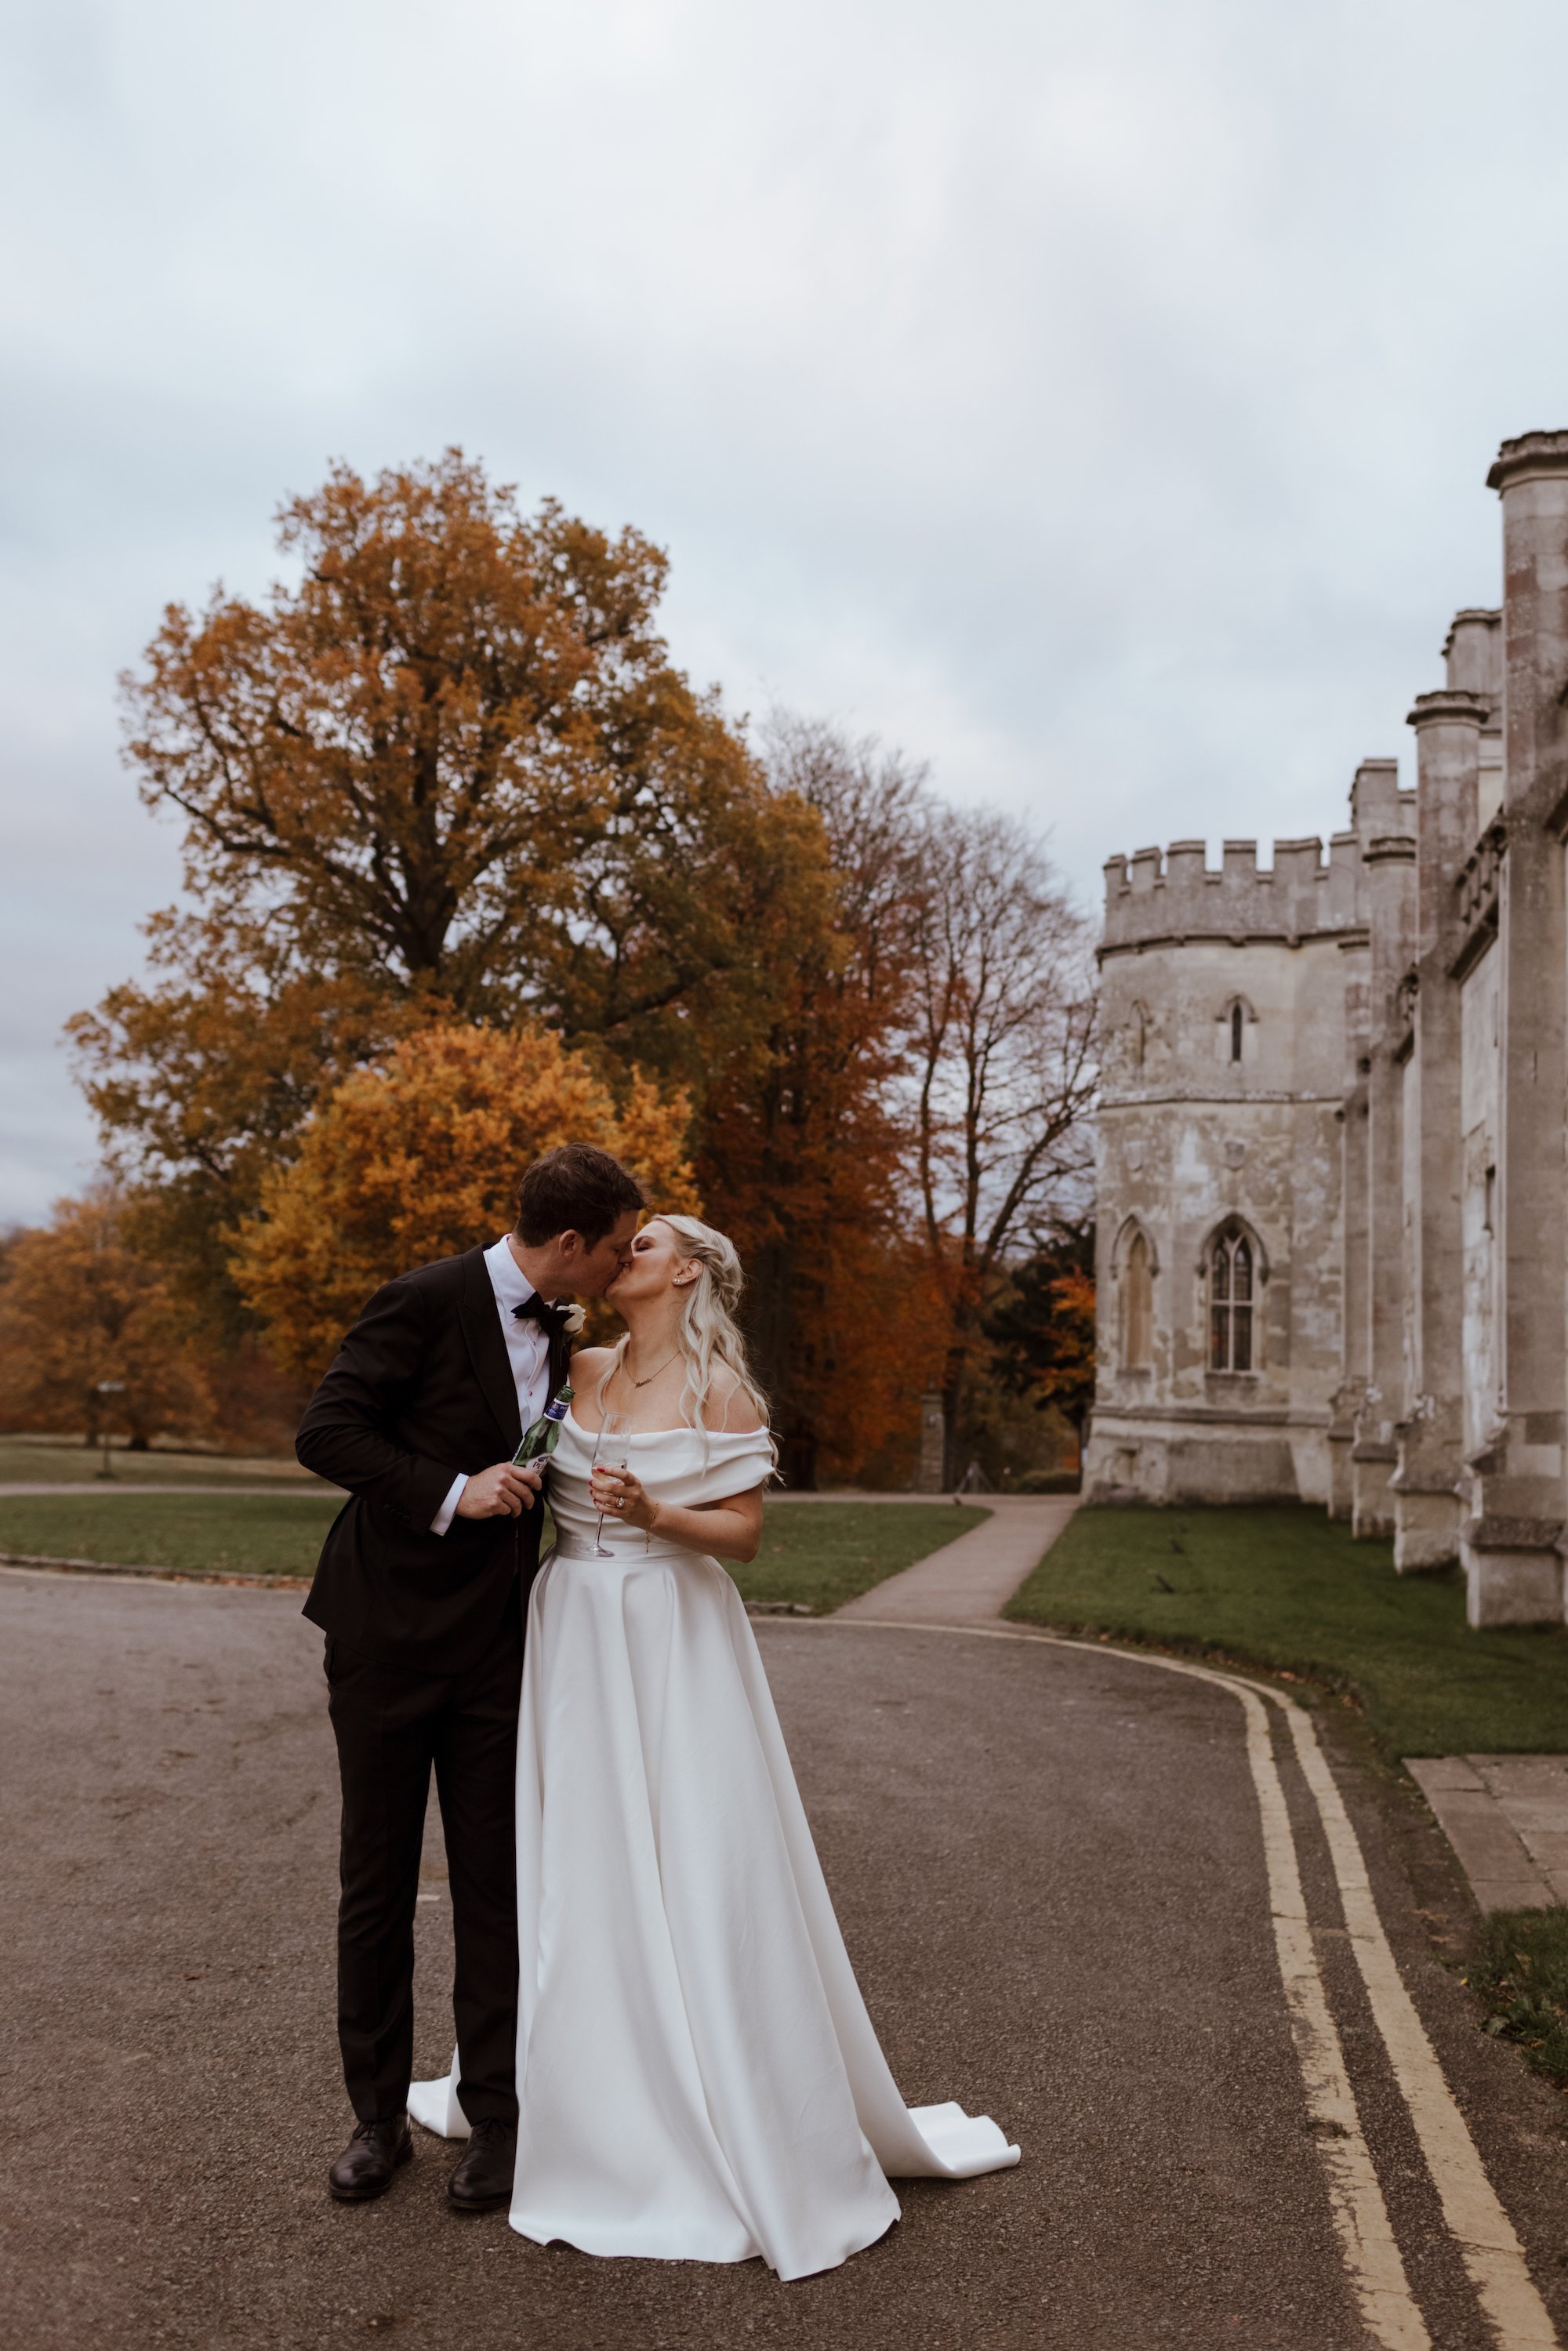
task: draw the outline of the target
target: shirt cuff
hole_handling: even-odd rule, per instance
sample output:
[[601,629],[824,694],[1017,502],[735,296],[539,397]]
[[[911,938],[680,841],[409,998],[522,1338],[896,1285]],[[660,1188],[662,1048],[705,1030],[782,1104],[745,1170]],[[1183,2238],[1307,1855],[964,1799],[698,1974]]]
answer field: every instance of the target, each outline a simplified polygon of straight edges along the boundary
[[431,1531],[437,1536],[444,1536],[451,1525],[459,1501],[468,1481],[468,1473],[460,1473],[455,1479],[431,1525]]

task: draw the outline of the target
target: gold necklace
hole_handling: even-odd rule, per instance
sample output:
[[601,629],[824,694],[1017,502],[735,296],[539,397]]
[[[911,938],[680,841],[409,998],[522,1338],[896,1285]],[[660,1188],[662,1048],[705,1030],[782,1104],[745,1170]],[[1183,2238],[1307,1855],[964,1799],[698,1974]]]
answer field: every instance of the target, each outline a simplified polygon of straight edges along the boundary
[[677,1360],[677,1356],[671,1356],[657,1367],[654,1373],[641,1380],[633,1379],[632,1383],[634,1390],[639,1390],[644,1387]]

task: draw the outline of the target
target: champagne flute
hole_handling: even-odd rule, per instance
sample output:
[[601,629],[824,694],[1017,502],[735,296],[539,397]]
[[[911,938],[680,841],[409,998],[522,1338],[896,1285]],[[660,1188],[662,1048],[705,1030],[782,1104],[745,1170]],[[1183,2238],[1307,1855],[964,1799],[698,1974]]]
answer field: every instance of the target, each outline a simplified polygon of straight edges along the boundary
[[[592,1469],[623,1472],[629,1468],[629,1420],[624,1413],[605,1411],[593,1447]],[[596,1557],[608,1558],[614,1556],[613,1552],[604,1545],[602,1539],[606,1512],[601,1508],[596,1532]]]

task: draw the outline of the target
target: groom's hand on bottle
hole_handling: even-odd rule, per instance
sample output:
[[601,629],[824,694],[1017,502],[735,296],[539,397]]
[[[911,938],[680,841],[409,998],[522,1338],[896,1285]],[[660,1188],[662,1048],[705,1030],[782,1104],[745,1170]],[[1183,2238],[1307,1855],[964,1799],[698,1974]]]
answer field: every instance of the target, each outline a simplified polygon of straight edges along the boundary
[[459,1518],[484,1519],[504,1515],[519,1516],[524,1510],[532,1509],[542,1482],[541,1472],[533,1467],[524,1468],[504,1461],[468,1478],[455,1511]]

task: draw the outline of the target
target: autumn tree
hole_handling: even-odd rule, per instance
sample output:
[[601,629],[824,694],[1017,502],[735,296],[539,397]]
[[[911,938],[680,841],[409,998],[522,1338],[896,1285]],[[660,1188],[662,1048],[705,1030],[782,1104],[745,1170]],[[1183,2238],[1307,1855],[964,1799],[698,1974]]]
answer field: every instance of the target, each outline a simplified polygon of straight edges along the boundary
[[1087,926],[1067,899],[1038,840],[1018,820],[991,810],[932,809],[922,842],[924,871],[915,932],[909,1051],[915,1124],[915,1154],[922,1218],[931,1262],[946,1298],[951,1333],[941,1383],[950,1477],[968,1381],[987,1353],[985,1312],[1011,1263],[1032,1249],[1052,1218],[1083,1195],[1091,1167],[1087,1120],[1095,1094],[1095,1000]]
[[[758,755],[673,664],[655,624],[665,559],[635,530],[606,535],[547,501],[530,517],[459,452],[366,480],[344,465],[278,517],[288,577],[258,601],[215,590],[200,612],[172,604],[126,691],[129,758],[147,805],[183,824],[185,899],[149,923],[150,979],[122,984],[71,1025],[113,1173],[125,1189],[121,1238],[160,1266],[231,1362],[258,1322],[274,1322],[281,1360],[303,1375],[369,1286],[395,1267],[500,1228],[518,1152],[563,1132],[548,1100],[509,1110],[495,1073],[548,1030],[556,1095],[617,1134],[654,1113],[670,1185],[689,1141],[696,1185],[748,1262],[753,1338],[796,1480],[847,1472],[915,1427],[917,1389],[940,1380],[956,1428],[967,1379],[985,1353],[984,1304],[1071,1176],[1091,1079],[1080,935],[1036,844],[1006,820],[946,812],[898,757],[797,720],[767,734]],[[482,1172],[468,1185],[453,1155],[458,1134]],[[669,1123],[688,1099],[690,1138]]]
[[820,1468],[845,1477],[892,1439],[917,1429],[919,1387],[943,1353],[943,1310],[908,1220],[907,1123],[896,1093],[907,998],[923,778],[900,757],[822,724],[780,715],[763,736],[768,778],[780,807],[806,810],[814,827],[802,841],[810,884],[768,947],[776,984],[770,1016],[703,1093],[699,1174],[714,1211],[737,1239],[749,1270],[748,1324],[758,1372],[771,1396],[785,1478],[798,1487],[815,1484]]
[[125,1242],[125,1200],[105,1185],[80,1200],[61,1201],[48,1227],[23,1230],[10,1239],[0,1265],[0,1418],[9,1427],[83,1432],[90,1444],[102,1427],[122,1430],[134,1449],[145,1449],[155,1434],[197,1434],[206,1424],[211,1405],[200,1365],[183,1339],[169,1288],[156,1269]]
[[532,1023],[509,1030],[448,1022],[427,1027],[398,1042],[376,1065],[350,1075],[321,1101],[301,1133],[294,1159],[263,1176],[259,1213],[244,1221],[235,1245],[233,1265],[241,1297],[265,1324],[268,1347],[284,1368],[306,1380],[319,1377],[363,1301],[382,1282],[412,1266],[490,1241],[514,1223],[517,1178],[533,1157],[569,1140],[588,1141],[612,1152],[640,1176],[658,1207],[695,1210],[697,1200],[684,1150],[691,1107],[683,1092],[658,1087],[634,1071],[615,1093],[585,1058],[564,1049],[558,1036]]
[[73,1024],[89,1094],[120,1175],[151,1188],[158,1249],[181,1257],[193,1290],[210,1294],[222,1269],[222,1230],[256,1206],[266,1172],[287,1163],[314,1105],[349,1072],[434,1019],[511,1025],[526,1014],[677,1079],[695,1075],[747,1032],[772,982],[753,951],[758,879],[789,862],[793,836],[723,713],[673,666],[654,622],[666,562],[635,530],[606,535],[547,501],[531,518],[457,450],[365,482],[347,465],[281,510],[279,541],[295,574],[258,604],[217,590],[200,613],[172,604],[138,674],[126,677],[130,759],[147,805],[183,821],[187,904],[150,923],[151,984],[125,983]]
[[951,1460],[967,1395],[990,1357],[984,1317],[1014,1266],[1081,1187],[1088,1165],[1084,1115],[1092,1099],[1092,990],[1085,933],[1028,828],[1000,815],[947,809],[931,794],[923,770],[894,752],[818,722],[781,716],[764,734],[764,758],[774,792],[821,820],[823,873],[813,901],[827,920],[797,924],[769,952],[779,986],[748,1061],[727,1069],[702,1095],[700,1175],[709,1199],[744,1241],[755,1276],[751,1318],[759,1366],[773,1395],[787,1469],[795,1482],[811,1483],[817,1461],[842,1475],[898,1432],[911,1439],[922,1387],[944,1391]]
[[1080,1447],[1094,1393],[1096,1333],[1093,1219],[1062,1217],[1031,1254],[1012,1268],[984,1314],[984,1332],[993,1347],[993,1368],[1013,1393],[1027,1398],[1042,1411],[1054,1405],[1074,1429]]

